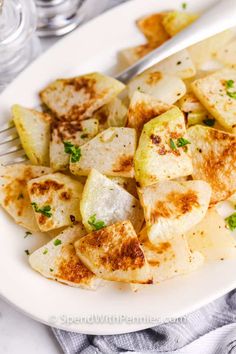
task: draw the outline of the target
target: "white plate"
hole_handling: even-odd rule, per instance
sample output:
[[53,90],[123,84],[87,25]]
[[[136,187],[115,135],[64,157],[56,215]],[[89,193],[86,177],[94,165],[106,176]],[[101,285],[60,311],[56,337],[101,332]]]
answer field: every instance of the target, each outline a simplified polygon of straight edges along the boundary
[[[36,235],[24,239],[25,231],[16,225],[5,213],[0,212],[0,293],[3,297],[33,318],[40,321],[63,329],[90,334],[115,334],[134,331],[153,326],[157,323],[189,313],[229,291],[236,286],[236,260],[220,262],[206,265],[193,274],[176,278],[165,282],[157,286],[149,286],[137,293],[132,293],[128,287],[122,287],[118,285],[106,286],[95,292],[72,288],[46,279],[32,270],[28,264],[25,249],[32,251],[46,242],[45,238]],[[136,28],[135,20],[145,14],[157,11],[175,8],[181,9],[182,0],[177,1],[169,0],[162,1],[152,0],[135,0],[124,4],[106,13],[98,18],[83,26],[61,41],[42,56],[17,78],[5,91],[0,98],[0,117],[2,123],[10,117],[10,106],[14,103],[18,103],[28,106],[38,106],[38,91],[51,81],[59,77],[64,77],[97,70],[112,74],[116,73],[116,55],[118,50],[143,42],[143,38]],[[188,0],[188,10],[202,10],[214,3],[214,0]]]

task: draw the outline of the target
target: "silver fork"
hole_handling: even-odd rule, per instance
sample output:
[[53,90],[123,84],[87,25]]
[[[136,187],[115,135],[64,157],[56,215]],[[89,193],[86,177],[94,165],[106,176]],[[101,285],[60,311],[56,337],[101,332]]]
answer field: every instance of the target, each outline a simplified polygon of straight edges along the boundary
[[[236,25],[236,0],[221,0],[214,6],[203,14],[199,19],[155,50],[140,60],[132,66],[115,77],[122,82],[126,83],[133,77],[151,66],[156,64],[162,60],[194,44],[232,27]],[[0,164],[8,165],[9,164],[22,162],[28,160],[21,145],[15,128],[6,124],[0,131]],[[3,3],[3,0],[0,0],[0,10]]]
[[9,122],[4,124],[1,128],[0,135],[0,165],[7,165],[11,164],[24,162],[27,160],[27,156],[26,156],[15,127],[13,123]]

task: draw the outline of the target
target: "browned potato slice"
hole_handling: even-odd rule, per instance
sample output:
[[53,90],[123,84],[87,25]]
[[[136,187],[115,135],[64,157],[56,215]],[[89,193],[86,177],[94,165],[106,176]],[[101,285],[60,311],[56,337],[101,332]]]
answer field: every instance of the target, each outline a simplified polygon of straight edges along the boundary
[[77,255],[86,266],[99,277],[106,280],[115,281],[146,284],[152,282],[149,272],[149,268],[137,236],[130,221],[124,221],[112,225],[97,231],[95,231],[75,242],[75,247]]
[[210,112],[213,117],[217,119],[220,124],[227,129],[231,131],[236,131],[236,88],[236,70],[234,69],[226,68],[216,72],[203,78],[197,80],[192,83],[192,88],[194,93],[205,108]]
[[206,213],[209,205],[211,194],[211,188],[209,184],[203,181],[187,181],[183,182],[173,181],[164,181],[154,185],[138,189],[141,203],[144,209],[144,214],[146,222],[146,228],[149,239],[152,244],[157,244],[163,241],[167,241],[174,237],[186,232],[202,220]]
[[58,119],[71,121],[84,119],[92,116],[93,112],[110,101],[126,87],[122,83],[110,77],[97,73],[89,74],[73,78],[56,80],[43,90],[40,93],[40,97],[43,103],[55,114]]
[[162,23],[165,14],[163,13],[154,13],[156,14],[151,14],[141,18],[137,21],[137,25],[140,30],[145,36],[147,38],[148,42],[155,43],[158,47],[170,38],[169,34],[167,33]]
[[68,176],[58,173],[46,175],[32,179],[28,183],[28,190],[36,219],[40,229],[43,231],[47,231],[69,225],[73,225],[74,222],[81,220],[80,209],[80,203],[83,187],[81,183]]
[[128,121],[127,125],[131,128],[135,128],[140,134],[145,123],[170,109],[171,106],[157,99],[156,98],[140,92],[136,90],[131,99],[131,100],[128,112]]
[[236,190],[236,136],[228,133],[211,128],[198,125],[188,128],[188,136],[191,143],[189,146],[192,153],[193,171],[192,175],[193,179],[204,180],[210,184],[212,188],[212,192],[211,203],[214,204],[230,197]]
[[76,253],[73,243],[77,240],[86,235],[86,232],[82,224],[77,225],[66,229],[60,233],[48,243],[31,254],[29,258],[29,262],[32,268],[47,278],[59,281],[70,286],[95,290],[100,280],[80,261],[80,260]]
[[137,138],[135,129],[120,127],[114,127],[105,130],[85,144],[80,147],[81,157],[77,162],[70,161],[70,167],[71,173],[78,176],[87,176],[93,167],[94,168],[103,174],[110,176],[130,177],[130,178],[134,177],[133,160],[136,148]]
[[34,178],[50,173],[51,169],[41,166],[35,166],[20,164],[15,165],[3,166],[0,167],[0,202],[2,207],[12,216],[16,223],[22,226],[31,231],[39,231],[39,228],[37,224],[31,204],[27,188],[27,182]]

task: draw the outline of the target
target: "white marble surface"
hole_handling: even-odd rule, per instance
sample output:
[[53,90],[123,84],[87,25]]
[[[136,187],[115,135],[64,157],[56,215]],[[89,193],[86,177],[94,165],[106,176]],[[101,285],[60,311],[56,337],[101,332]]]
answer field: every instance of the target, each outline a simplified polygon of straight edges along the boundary
[[50,328],[27,317],[19,312],[14,308],[1,299],[0,300],[0,354],[61,354],[62,352]]

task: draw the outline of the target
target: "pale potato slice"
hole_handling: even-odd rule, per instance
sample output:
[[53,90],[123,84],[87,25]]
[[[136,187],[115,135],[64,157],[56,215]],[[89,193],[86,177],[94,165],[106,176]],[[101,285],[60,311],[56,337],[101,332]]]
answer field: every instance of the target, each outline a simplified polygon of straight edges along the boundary
[[204,180],[210,184],[212,188],[211,204],[217,203],[230,197],[236,190],[236,136],[228,133],[211,128],[198,125],[188,128],[188,136],[191,143],[190,148],[192,152],[193,171],[192,175],[193,179]]
[[52,279],[71,286],[95,290],[100,280],[81,262],[75,251],[74,242],[87,234],[82,224],[75,225],[77,226],[70,227],[64,230],[48,243],[34,252],[29,257],[29,262],[32,268],[47,278]]
[[187,79],[195,76],[196,72],[196,69],[194,65],[191,57],[187,49],[185,49],[171,56],[157,64],[153,66],[149,69],[144,72],[149,73],[151,73],[160,72],[167,75],[176,76],[183,79]]
[[134,177],[133,160],[136,148],[137,140],[137,135],[135,129],[119,127],[114,127],[105,130],[99,134],[87,143],[80,147],[81,156],[78,162],[70,162],[70,170],[72,174],[85,176],[89,174],[90,170],[93,168],[104,174],[109,176]]
[[173,181],[165,181],[154,185],[143,188],[138,190],[141,203],[143,207],[146,224],[146,228],[149,239],[152,244],[156,244],[170,240],[173,237],[186,232],[202,220],[206,213],[209,205],[211,194],[211,188],[209,184],[203,181],[187,181],[183,182]]
[[226,65],[229,65],[235,67],[236,65],[236,41],[234,38],[234,40],[227,44],[223,46],[219,46],[217,49],[216,56],[217,59]]
[[19,105],[13,105],[12,110],[13,120],[20,138],[21,143],[31,163],[37,165],[49,165],[49,154],[50,132],[50,123],[51,119],[50,116],[45,113],[40,112],[30,109],[25,108]]
[[116,177],[109,177],[109,179],[110,179],[128,192],[135,197],[138,197],[137,189],[136,184],[136,182],[134,178]]
[[[188,147],[189,143],[186,136],[186,131],[184,117],[181,111],[176,106],[170,110],[145,124],[139,141],[139,145],[135,155],[134,164],[135,162],[135,177],[141,186],[147,186],[163,180],[173,179],[178,177],[190,175],[192,172],[192,167],[191,156]],[[182,146],[181,141],[185,144]]]
[[157,47],[157,45],[155,42],[151,42],[149,43],[141,44],[133,47],[129,47],[121,50],[118,54],[118,59],[121,64],[125,67],[133,65],[136,62],[149,53]]
[[99,126],[100,130],[104,130],[110,127],[124,127],[126,126],[127,116],[127,108],[121,100],[121,99],[116,97],[116,98],[112,100],[112,101],[105,105],[94,114],[94,118],[97,118],[99,122]]
[[184,82],[178,77],[166,74],[159,71],[155,71],[149,72],[147,71],[137,76],[130,81],[128,85],[128,90],[129,98],[131,99],[135,91],[139,91],[143,93],[148,94],[165,103],[170,104],[170,105],[174,103],[183,96],[186,92],[186,88]]
[[63,121],[65,122],[58,121],[55,125],[52,131],[52,135],[50,143],[50,165],[54,171],[59,171],[66,170],[69,165],[70,155],[65,152],[64,142],[69,142],[76,146],[80,146],[84,144],[90,140],[98,133],[98,129],[99,125],[97,119],[88,119],[83,121]]
[[164,27],[166,31],[171,37],[173,36],[185,28],[193,22],[198,18],[198,15],[193,13],[182,12],[176,11],[172,11],[165,14],[162,22]]
[[83,223],[88,231],[96,229],[97,224],[102,226],[114,224],[119,221],[130,220],[135,228],[136,232],[139,232],[142,226],[144,220],[143,211],[139,201],[116,183],[101,174],[97,170],[92,170],[89,175],[84,188],[80,205],[81,214]]
[[149,265],[151,274],[153,278],[153,284],[158,283],[174,277],[179,275],[189,273],[199,268],[204,262],[204,258],[200,252],[191,252],[188,246],[186,239],[183,235],[178,236],[174,236],[170,241],[161,243],[156,246],[154,246],[147,240],[141,243],[144,253]]
[[145,123],[152,119],[169,110],[171,106],[157,99],[156,98],[140,92],[141,91],[135,91],[131,99],[129,108],[128,113],[128,117],[127,127],[134,128],[140,133]]
[[[214,118],[216,118],[221,125],[227,129],[232,131],[236,130],[236,93],[234,99],[234,94],[236,90],[236,85],[234,85],[234,81],[236,83],[236,69],[225,68],[225,69],[218,71],[213,74],[209,75],[204,78],[199,79],[192,83],[192,88],[195,94],[199,100],[201,102]],[[232,85],[232,88],[228,87],[228,85]]]
[[40,97],[43,103],[56,115],[58,119],[65,120],[82,120],[92,116],[93,112],[110,101],[126,87],[122,83],[112,78],[99,73],[92,73],[85,75],[68,79],[63,79],[57,80],[52,83],[42,91],[40,93]]
[[94,273],[99,277],[106,280],[133,283],[149,284],[152,283],[152,279],[149,274],[149,267],[145,258],[137,236],[133,227],[130,221],[123,221],[97,231],[95,231],[75,242],[76,253],[83,263]]
[[229,259],[236,258],[236,242],[233,236],[227,227],[225,221],[218,213],[214,208],[210,208],[202,221],[191,229],[186,235],[189,246],[192,251],[198,251],[202,253],[207,261],[211,261]]
[[162,23],[165,13],[154,13],[156,14],[151,14],[143,17],[136,21],[137,25],[140,30],[145,36],[147,38],[148,42],[154,43],[158,46],[162,45],[163,43],[167,41],[170,37],[166,31]]
[[233,38],[234,34],[232,30],[227,30],[200,42],[188,48],[189,51],[191,55],[193,61],[198,69],[202,69],[206,63],[207,62],[215,59],[219,59],[217,54],[219,50],[223,52],[223,48],[227,48],[227,43]]
[[32,179],[28,183],[28,191],[36,219],[39,227],[41,231],[47,231],[69,225],[71,225],[75,222],[81,220],[80,209],[80,203],[83,187],[81,183],[68,176],[58,173],[46,175]]
[[3,166],[0,167],[0,202],[2,207],[10,214],[17,224],[22,226],[31,231],[39,231],[39,228],[37,224],[31,204],[27,188],[27,182],[32,179],[49,173],[52,171],[49,168],[41,166],[35,166],[20,164],[15,165]]
[[205,113],[207,112],[205,108],[194,94],[193,92],[188,92],[177,102],[178,106],[183,112],[188,113],[203,113],[201,112]]

